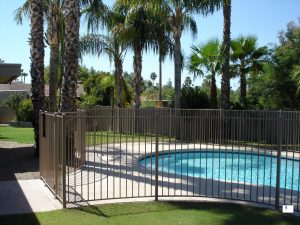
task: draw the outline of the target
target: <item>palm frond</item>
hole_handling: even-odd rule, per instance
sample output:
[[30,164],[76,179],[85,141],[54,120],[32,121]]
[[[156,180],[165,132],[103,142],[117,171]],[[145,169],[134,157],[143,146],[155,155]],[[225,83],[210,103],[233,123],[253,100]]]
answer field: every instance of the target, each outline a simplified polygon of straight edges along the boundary
[[22,25],[23,21],[23,20],[26,16],[28,19],[30,12],[30,2],[31,1],[27,0],[24,4],[14,11],[15,17],[14,15],[14,20],[16,21],[18,25]]

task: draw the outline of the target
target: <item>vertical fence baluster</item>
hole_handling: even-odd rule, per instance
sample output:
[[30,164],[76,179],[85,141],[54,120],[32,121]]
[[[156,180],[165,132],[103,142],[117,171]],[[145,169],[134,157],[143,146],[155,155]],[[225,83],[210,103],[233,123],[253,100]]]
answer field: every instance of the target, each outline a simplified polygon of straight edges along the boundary
[[276,187],[275,204],[275,209],[279,210],[280,204],[279,206],[280,194],[280,180],[281,162],[281,158],[282,136],[282,119],[281,110],[279,113],[277,125],[277,133],[278,143],[277,160],[276,178]]

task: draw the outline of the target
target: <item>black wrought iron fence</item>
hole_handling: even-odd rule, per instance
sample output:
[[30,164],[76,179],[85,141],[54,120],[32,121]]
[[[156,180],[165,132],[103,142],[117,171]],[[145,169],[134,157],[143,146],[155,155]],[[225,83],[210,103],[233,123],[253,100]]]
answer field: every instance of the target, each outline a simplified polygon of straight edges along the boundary
[[156,109],[128,109],[97,107],[88,110],[62,114],[41,113],[40,119],[41,143],[40,165],[42,178],[64,205],[75,202],[111,199],[146,197],[152,197],[156,199],[166,197],[207,197],[242,200],[271,205],[277,208],[284,204],[293,204],[296,211],[300,211],[299,197],[300,181],[300,112],[236,111],[214,110],[178,110],[166,108]]

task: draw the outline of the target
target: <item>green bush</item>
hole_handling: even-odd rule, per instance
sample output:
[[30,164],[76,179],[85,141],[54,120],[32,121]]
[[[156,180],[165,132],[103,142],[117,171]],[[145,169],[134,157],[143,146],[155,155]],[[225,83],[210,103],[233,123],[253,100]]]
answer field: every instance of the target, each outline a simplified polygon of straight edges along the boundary
[[17,121],[32,121],[33,113],[32,101],[29,98],[28,100],[24,100],[22,101],[18,110],[18,116]]
[[193,88],[184,86],[182,89],[181,104],[181,108],[188,109],[210,108],[210,104],[209,99],[207,94],[198,87]]
[[15,117],[16,121],[20,121],[19,114],[19,110],[21,106],[22,102],[24,98],[23,96],[17,93],[14,93],[8,97],[8,99],[3,103],[12,110],[15,115]]

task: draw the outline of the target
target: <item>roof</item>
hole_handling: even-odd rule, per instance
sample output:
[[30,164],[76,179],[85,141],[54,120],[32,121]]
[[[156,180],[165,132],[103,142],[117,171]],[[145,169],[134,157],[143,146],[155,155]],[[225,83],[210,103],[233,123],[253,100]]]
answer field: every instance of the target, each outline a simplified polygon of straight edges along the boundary
[[27,91],[30,96],[31,94],[31,84],[27,84],[22,82],[23,81],[17,81],[13,82],[9,84],[0,84],[0,91]]
[[5,84],[9,83],[14,80],[21,75],[21,64],[16,64],[0,63],[0,84]]
[[[0,91],[27,91],[30,96],[31,94],[31,84],[24,83],[21,81],[16,81],[9,84],[1,84],[0,82]],[[79,83],[77,85],[77,97],[79,97],[85,94],[85,93],[84,89],[83,84]],[[49,85],[47,84],[45,84],[45,96],[49,96]]]

